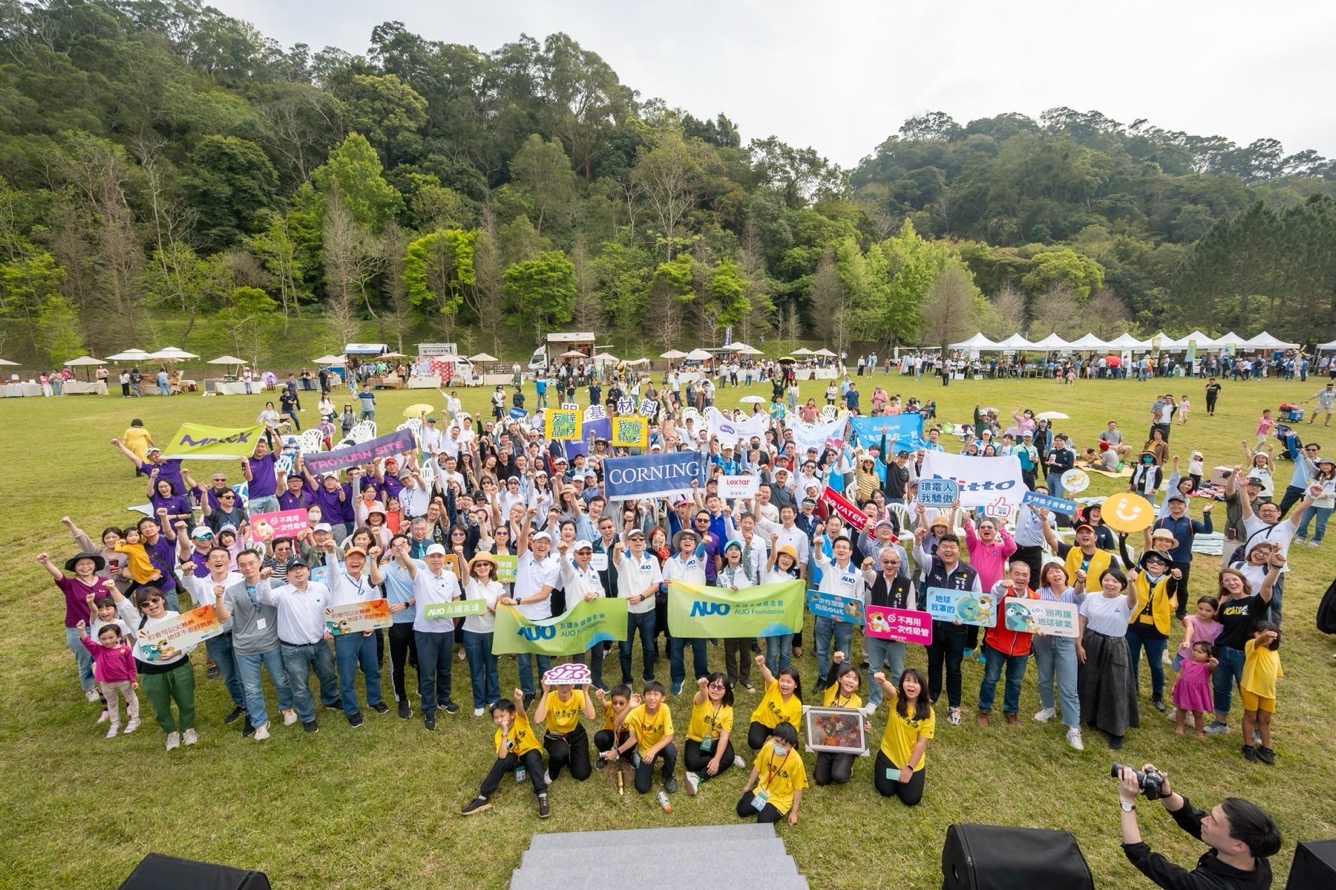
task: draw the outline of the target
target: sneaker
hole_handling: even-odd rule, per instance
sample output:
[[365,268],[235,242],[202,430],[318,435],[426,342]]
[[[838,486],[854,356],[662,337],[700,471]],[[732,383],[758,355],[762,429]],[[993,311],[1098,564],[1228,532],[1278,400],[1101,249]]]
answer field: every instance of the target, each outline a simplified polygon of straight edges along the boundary
[[359,711],[347,717],[348,723],[354,728],[359,728],[364,725],[364,719]]
[[740,769],[746,769],[747,763],[744,758],[740,755],[735,755],[734,761],[734,766]]
[[1262,746],[1257,747],[1257,756],[1263,764],[1271,765],[1275,763],[1275,754],[1273,750],[1268,747]]
[[101,713],[97,721],[99,725],[106,722],[110,720],[110,714],[108,710],[104,709]]
[[245,718],[243,728],[243,737],[248,737],[254,734],[256,728],[248,714]]
[[1081,731],[1078,727],[1070,727],[1067,732],[1067,740],[1069,744],[1074,750],[1083,751],[1084,747]]
[[303,723],[303,728],[306,733],[310,734],[314,734],[318,732],[317,722],[314,719],[311,721]]
[[165,746],[167,751],[171,751],[178,748],[180,744],[180,735],[176,732],[172,732],[167,735]]
[[1165,715],[1168,722],[1176,722],[1178,710],[1175,706],[1167,710]]
[[1242,745],[1242,753],[1245,759],[1251,762],[1256,762],[1260,759],[1258,749],[1251,745]]
[[123,734],[127,735],[136,731],[140,725],[140,720],[136,718],[129,721],[124,730]]
[[1170,654],[1167,648],[1162,654],[1162,664],[1166,665],[1170,665],[1172,662]]
[[461,815],[468,816],[482,812],[491,808],[491,805],[487,798],[480,796],[475,798],[463,807],[461,811]]
[[98,692],[95,688],[91,688],[84,691],[87,702],[97,702],[101,700]]
[[270,724],[267,720],[265,723],[255,728],[254,737],[257,742],[266,740],[270,737],[269,728]]
[[185,746],[194,746],[198,741],[198,736],[196,730],[193,728],[189,728],[183,731],[182,741]]
[[747,692],[752,693],[756,692],[756,687],[749,682],[743,682],[742,686]]
[[961,712],[959,707],[953,707],[949,709],[948,719],[948,723],[954,726],[958,726],[961,721]]
[[543,785],[546,787],[553,783],[549,772],[545,770],[543,777]]
[[207,666],[206,671],[206,678],[209,680],[213,680],[218,679],[221,675],[219,667],[214,663],[210,662]]
[[676,682],[672,684],[672,695],[678,695],[682,693],[683,687],[683,682]]
[[459,706],[451,700],[444,705],[443,710],[448,714],[456,714],[459,710]]
[[685,780],[688,795],[695,796],[698,791],[700,783],[700,777],[695,773],[689,771],[685,773]]
[[234,707],[232,711],[224,718],[224,723],[228,725],[234,723],[238,719],[245,716],[245,709],[238,707]]
[[118,733],[120,728],[118,724],[111,724],[107,732],[105,737],[109,739],[114,738]]
[[1033,715],[1033,719],[1038,722],[1045,723],[1047,722],[1057,715],[1055,708],[1044,708]]
[[1254,730],[1253,737],[1253,744],[1256,746],[1260,746],[1262,743],[1262,738],[1259,730]]
[[1317,548],[1315,547],[1320,547],[1321,543],[1322,542],[1314,540],[1315,541],[1310,541],[1306,542],[1307,546]]
[[1154,708],[1160,712],[1164,712],[1167,710],[1167,706],[1163,699],[1164,698],[1154,698],[1152,702]]
[[436,723],[434,715],[432,716],[425,716],[423,720],[424,728],[428,731],[435,731],[436,727]]
[[545,819],[550,815],[550,811],[548,801],[548,796],[546,791],[537,795],[538,801],[538,812],[539,818]]
[[484,716],[485,712],[485,708],[475,708],[472,713],[473,717],[478,718]]
[[383,714],[388,713],[389,709],[388,705],[383,702],[379,702],[370,706],[372,710],[379,714]]
[[291,726],[298,722],[298,716],[294,709],[288,709],[283,711],[283,722],[285,726]]
[[663,788],[666,793],[676,793],[678,790],[678,785],[674,776],[669,776],[664,782]]
[[406,699],[401,699],[398,703],[397,713],[400,719],[410,719],[412,715],[412,710]]
[[605,769],[607,762],[601,755],[600,751],[600,756],[595,757],[594,768],[597,770],[601,770]]
[[878,707],[878,703],[872,703],[870,702],[862,708],[862,712],[865,716],[870,717],[874,715]]
[[1204,730],[1205,734],[1213,736],[1226,734],[1230,731],[1227,724],[1217,720],[1211,722]]

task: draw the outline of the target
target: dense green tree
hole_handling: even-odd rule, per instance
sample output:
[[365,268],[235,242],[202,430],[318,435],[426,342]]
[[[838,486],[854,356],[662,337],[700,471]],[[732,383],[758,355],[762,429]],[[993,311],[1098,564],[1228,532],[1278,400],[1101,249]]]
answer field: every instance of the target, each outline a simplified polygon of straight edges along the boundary
[[516,311],[520,330],[532,331],[536,342],[541,342],[543,334],[556,329],[570,320],[573,311],[576,287],[574,266],[561,250],[543,251],[533,259],[520,261],[506,268],[503,274],[503,294]]

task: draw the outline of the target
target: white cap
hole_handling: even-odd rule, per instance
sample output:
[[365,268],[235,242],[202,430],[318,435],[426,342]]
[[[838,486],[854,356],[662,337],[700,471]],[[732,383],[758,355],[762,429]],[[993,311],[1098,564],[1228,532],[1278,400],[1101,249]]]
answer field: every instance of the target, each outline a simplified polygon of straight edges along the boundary
[[431,544],[426,551],[426,556],[434,556],[432,555],[446,556],[447,552],[444,546],[440,544]]

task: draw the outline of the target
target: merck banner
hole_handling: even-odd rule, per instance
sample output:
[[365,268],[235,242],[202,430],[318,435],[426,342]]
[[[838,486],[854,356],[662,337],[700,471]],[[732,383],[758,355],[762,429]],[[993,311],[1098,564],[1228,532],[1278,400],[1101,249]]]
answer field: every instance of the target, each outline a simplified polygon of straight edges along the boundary
[[360,443],[328,452],[306,454],[304,460],[307,468],[316,475],[358,465],[369,461],[402,453],[412,452],[415,448],[414,436],[411,430],[405,429]]
[[185,422],[172,438],[165,450],[164,458],[173,459],[223,459],[246,458],[251,456],[265,429],[263,425],[241,428],[221,428]]
[[603,461],[605,494],[610,499],[632,499],[667,495],[691,490],[693,480],[704,484],[705,462],[701,454],[695,451],[669,453],[607,459]]

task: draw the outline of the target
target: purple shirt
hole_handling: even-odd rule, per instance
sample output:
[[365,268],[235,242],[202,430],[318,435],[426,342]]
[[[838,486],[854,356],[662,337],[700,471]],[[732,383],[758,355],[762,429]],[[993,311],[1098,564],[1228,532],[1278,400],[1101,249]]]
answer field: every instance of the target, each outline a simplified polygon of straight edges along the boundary
[[391,475],[387,475],[380,487],[383,503],[387,503],[390,497],[398,499],[400,493],[404,487],[402,483],[396,476]]
[[321,508],[323,519],[328,522],[344,522],[344,505],[340,500],[340,492],[342,491],[350,503],[352,499],[351,489],[345,484],[341,484],[331,491],[321,482],[314,490],[312,496],[315,505]]
[[165,593],[176,590],[176,584],[174,571],[176,545],[161,534],[154,543],[143,542],[144,549],[152,565],[163,577],[154,583]]
[[173,492],[177,494],[185,494],[187,490],[182,477],[182,461],[178,459],[166,459],[159,463],[149,461],[145,463],[145,469],[150,472],[155,468],[158,472],[158,479],[165,480],[171,483]]
[[248,485],[248,496],[252,499],[270,497],[274,496],[277,489],[276,464],[276,455],[271,452],[262,457],[248,459],[248,464],[252,477]]
[[96,575],[91,586],[76,577],[65,576],[55,580],[56,585],[64,594],[66,605],[65,628],[76,627],[80,621],[89,622],[90,612],[86,599],[88,593],[94,593],[96,598],[111,596],[111,582],[105,578]]
[[280,510],[306,509],[313,505],[315,501],[310,489],[305,484],[294,496],[289,489],[285,489],[278,497]]

